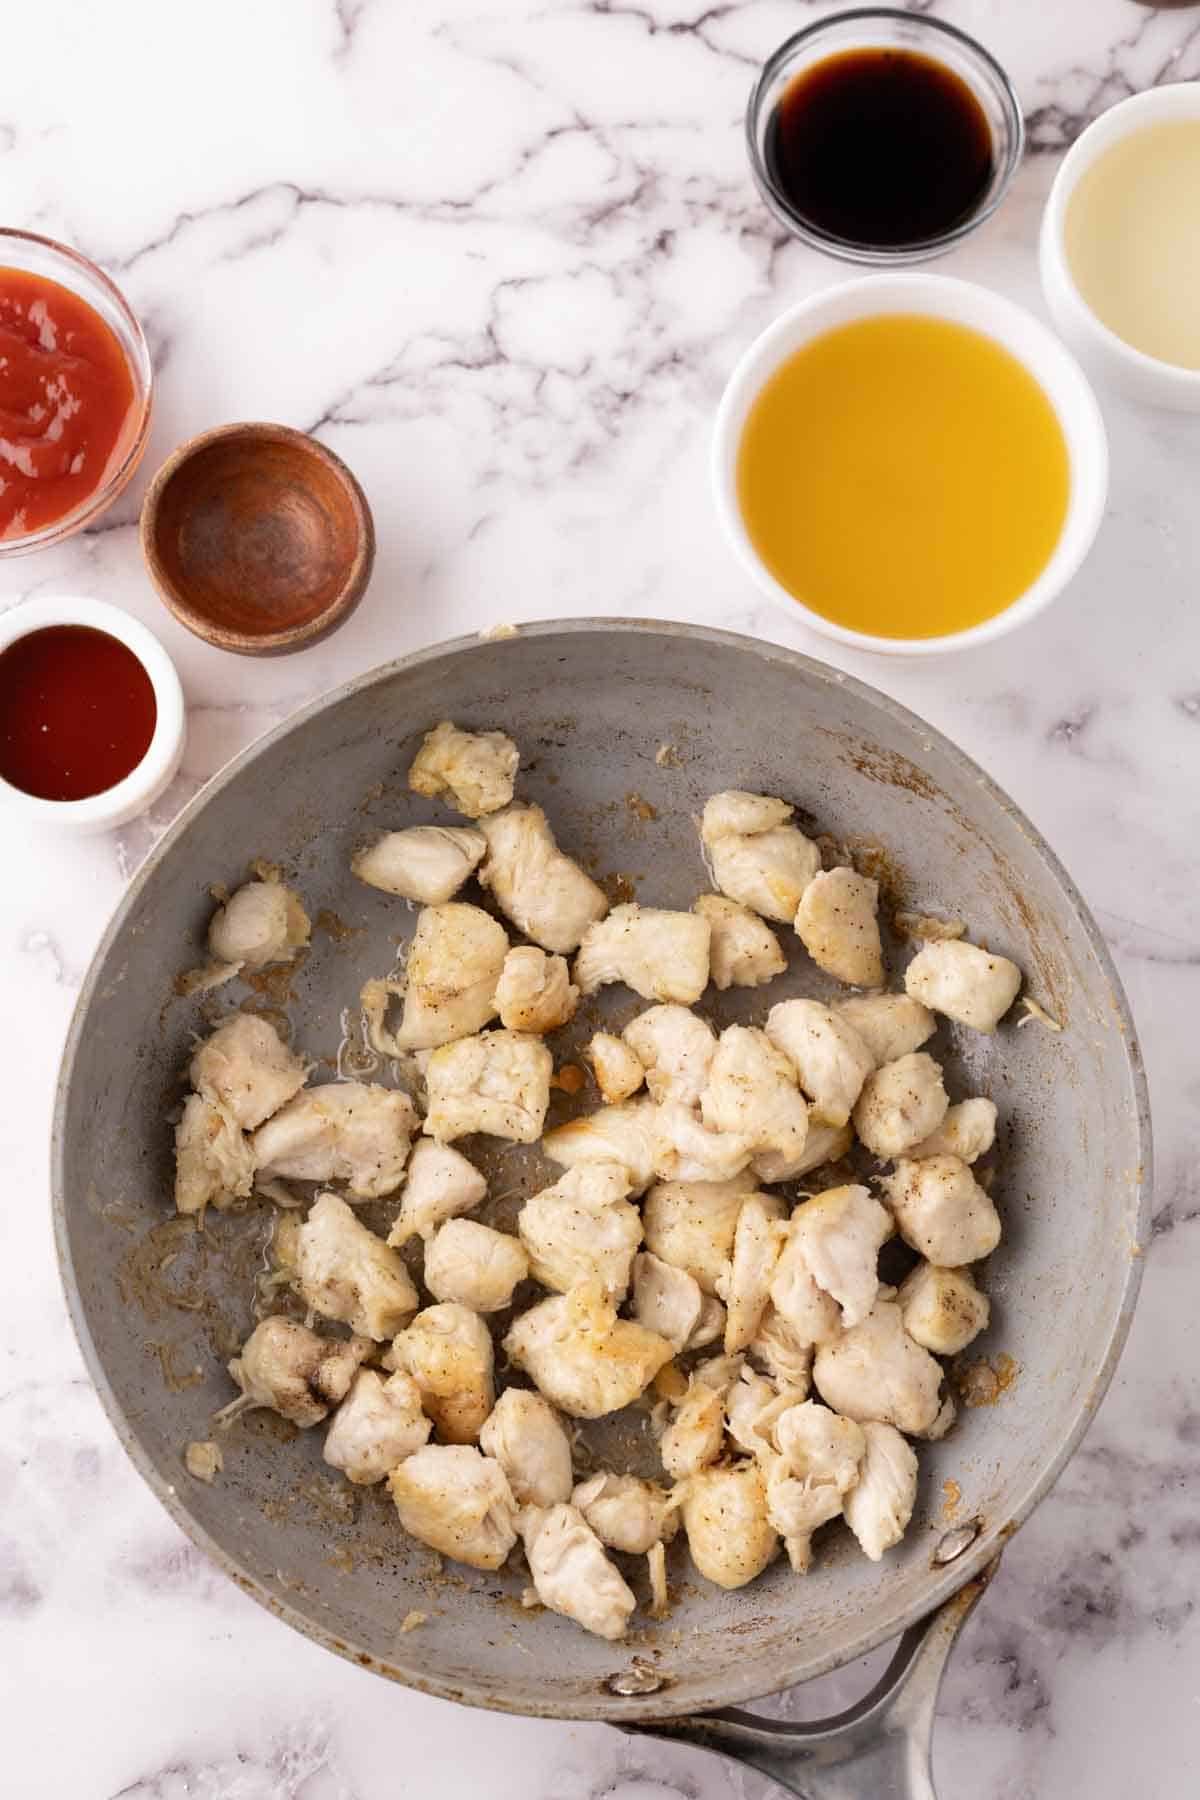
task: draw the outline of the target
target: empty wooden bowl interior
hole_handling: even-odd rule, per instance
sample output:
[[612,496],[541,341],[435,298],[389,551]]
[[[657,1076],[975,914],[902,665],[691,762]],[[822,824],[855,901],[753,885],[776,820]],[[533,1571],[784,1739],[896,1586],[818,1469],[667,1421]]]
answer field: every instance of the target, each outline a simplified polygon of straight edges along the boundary
[[183,447],[163,468],[148,494],[143,522],[143,546],[152,575],[175,615],[194,632],[223,647],[248,651],[296,647],[324,635],[349,614],[365,589],[373,557],[373,530],[365,499],[349,470],[325,448],[303,434],[280,427],[251,425],[230,427]]

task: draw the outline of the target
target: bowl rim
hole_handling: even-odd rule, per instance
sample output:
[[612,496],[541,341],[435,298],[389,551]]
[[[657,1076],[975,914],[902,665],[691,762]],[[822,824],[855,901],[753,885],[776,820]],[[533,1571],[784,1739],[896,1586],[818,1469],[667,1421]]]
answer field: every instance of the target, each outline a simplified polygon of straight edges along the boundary
[[[335,452],[312,435],[297,428],[266,420],[228,421],[185,440],[170,453],[153,476],[142,503],[139,520],[139,539],[144,561],[156,591],[177,621],[199,638],[217,648],[246,656],[280,654],[308,647],[333,632],[353,611],[365,593],[373,569],[376,544],[373,516],[363,488],[352,470]],[[192,604],[186,592],[168,575],[159,550],[157,535],[164,493],[182,469],[213,446],[240,440],[246,443],[289,444],[330,472],[350,500],[355,522],[355,548],[335,596],[321,612],[298,624],[258,634],[222,627]]]
[[[716,511],[732,550],[757,587],[793,620],[849,647],[890,656],[931,657],[991,643],[1045,609],[1083,565],[1104,515],[1108,492],[1108,445],[1103,415],[1082,367],[1057,335],[1028,309],[981,284],[927,271],[899,270],[851,278],[816,291],[775,318],[745,349],[729,375],[715,417],[711,439],[710,472]],[[1003,609],[970,627],[933,637],[907,638],[871,634],[838,624],[793,595],[766,567],[749,536],[736,498],[736,455],[750,405],[768,378],[791,354],[826,331],[869,317],[926,312],[923,302],[941,300],[950,311],[929,305],[930,316],[954,318],[1000,343],[1039,385],[1064,432],[1072,473],[1066,517],[1051,555],[1033,583]],[[994,328],[1001,320],[1055,366],[1072,392],[1074,425],[1031,365],[1028,354]],[[847,300],[857,305],[851,316],[841,317],[839,309]]]
[[173,661],[156,636],[140,621],[114,604],[81,596],[63,595],[26,600],[0,614],[0,654],[22,639],[46,628],[75,625],[97,630],[118,640],[135,655],[151,682],[156,704],[155,727],[146,751],[136,766],[114,786],[75,801],[58,801],[31,794],[0,778],[0,801],[33,820],[69,828],[96,831],[125,823],[152,804],[174,777],[182,758],[186,737],[186,713],[182,685]]
[[[52,1225],[66,1308],[87,1372],[120,1444],[155,1496],[184,1534],[250,1597],[314,1643],[416,1691],[518,1716],[601,1720],[610,1724],[668,1718],[695,1708],[665,1690],[651,1698],[606,1696],[604,1704],[568,1710],[550,1703],[535,1710],[515,1705],[502,1690],[466,1691],[464,1685],[377,1660],[306,1616],[288,1597],[280,1598],[237,1562],[192,1515],[181,1484],[162,1479],[109,1382],[90,1330],[70,1255],[65,1167],[66,1112],[75,1060],[105,958],[161,861],[168,856],[202,810],[264,750],[304,727],[318,714],[404,671],[452,655],[497,647],[473,634],[437,642],[375,667],[315,699],[238,753],[188,801],[140,866],[111,916],[90,961],[70,1020],[55,1087],[50,1156]],[[1144,1248],[1149,1239],[1153,1175],[1151,1121],[1148,1088],[1137,1028],[1111,953],[1085,900],[1061,861],[1023,810],[968,753],[889,694],[801,652],[742,634],[670,620],[592,616],[522,623],[517,638],[613,634],[644,639],[685,637],[783,664],[796,673],[830,686],[909,729],[919,741],[946,755],[1019,827],[1077,915],[1109,991],[1125,1047],[1139,1155],[1133,1179],[1136,1202],[1121,1299],[1086,1399],[1068,1419],[1055,1454],[1039,1469],[1008,1518],[991,1521],[962,1555],[933,1574],[922,1603],[866,1637],[853,1654],[864,1655],[934,1611],[984,1570],[1054,1484],[1088,1429],[1112,1379],[1131,1324],[1145,1266]],[[762,1687],[731,1664],[720,1705],[761,1697]],[[830,1656],[809,1674],[822,1674],[853,1659]]]
[[[14,227],[0,226],[0,267],[8,266],[3,249],[10,242],[35,245],[105,290],[128,329],[136,358],[131,360],[127,345],[120,343],[134,383],[138,423],[122,458],[105,482],[72,512],[28,535],[0,541],[0,558],[25,554],[65,539],[88,526],[118,498],[138,468],[149,438],[154,409],[155,383],[151,354],[141,322],[120,288],[100,265],[75,248],[49,236]],[[65,280],[59,284],[90,305],[86,292],[80,293],[74,283]]]
[[[1026,133],[1023,110],[1008,72],[990,50],[964,29],[933,14],[894,7],[856,7],[815,20],[785,38],[764,61],[752,87],[744,114],[744,138],[755,184],[768,209],[795,238],[841,260],[886,268],[933,258],[953,248],[990,219],[1006,197],[1024,156]],[[950,41],[982,65],[995,83],[1007,124],[1008,138],[999,179],[990,199],[941,233],[892,246],[862,244],[820,229],[793,209],[771,179],[758,148],[756,128],[765,93],[783,65],[803,46],[818,44],[822,38],[850,23],[900,22],[918,38],[926,34],[933,43]]]
[[1098,115],[1075,140],[1057,170],[1043,212],[1039,249],[1045,290],[1047,262],[1051,265],[1059,290],[1054,300],[1069,307],[1075,324],[1091,334],[1094,340],[1129,370],[1161,387],[1165,383],[1200,402],[1200,371],[1155,357],[1125,340],[1098,316],[1077,285],[1065,245],[1066,210],[1083,176],[1114,146],[1155,122],[1168,123],[1172,118],[1200,120],[1200,82],[1179,81],[1160,84],[1130,95]]

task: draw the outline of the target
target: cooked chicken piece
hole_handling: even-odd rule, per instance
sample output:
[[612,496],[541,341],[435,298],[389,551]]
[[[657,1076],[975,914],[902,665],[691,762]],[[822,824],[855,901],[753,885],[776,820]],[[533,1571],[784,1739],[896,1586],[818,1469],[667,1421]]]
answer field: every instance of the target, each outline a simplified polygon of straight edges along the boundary
[[647,1554],[655,1544],[672,1539],[678,1528],[678,1518],[670,1495],[657,1484],[632,1475],[603,1471],[576,1486],[570,1498],[604,1545],[628,1554]]
[[995,1141],[997,1106],[989,1099],[976,1097],[951,1105],[938,1128],[910,1150],[909,1155],[914,1161],[950,1153],[971,1164],[990,1149]]
[[770,1287],[788,1229],[781,1222],[784,1211],[783,1203],[774,1196],[750,1195],[744,1201],[737,1223],[729,1275],[718,1283],[718,1291],[727,1308],[724,1348],[728,1355],[744,1349],[756,1334],[768,1301]]
[[676,1480],[689,1476],[715,1462],[723,1448],[726,1400],[741,1368],[741,1357],[713,1357],[697,1365],[689,1377],[686,1390],[660,1440],[659,1449],[663,1468]]
[[534,946],[522,946],[508,950],[495,992],[495,1001],[503,1027],[542,1035],[565,1025],[574,1015],[580,995],[570,980],[568,966],[563,956],[550,956]]
[[640,1195],[653,1180],[657,1110],[649,1100],[640,1098],[618,1105],[606,1106],[546,1133],[542,1147],[547,1157],[566,1168],[574,1168],[593,1163],[617,1164],[627,1172],[630,1192]]
[[519,760],[518,747],[500,731],[467,732],[444,720],[426,735],[408,773],[409,789],[428,798],[444,797],[447,803],[471,819],[495,813],[511,802]]
[[488,845],[480,830],[425,825],[383,834],[371,847],[360,850],[351,859],[351,869],[358,879],[381,890],[427,906],[444,904],[454,896],[481,861]]
[[632,1020],[623,1033],[624,1043],[631,1048],[645,1070],[646,1088],[657,1103],[676,1101],[691,1108],[699,1103],[717,1045],[716,1034],[708,1023],[683,1005],[665,1004],[649,1008]]
[[226,1419],[254,1407],[269,1408],[303,1429],[318,1423],[344,1398],[371,1345],[367,1339],[325,1340],[307,1327],[279,1316],[262,1320],[227,1367],[244,1397],[223,1411]]
[[782,1536],[791,1568],[795,1574],[806,1574],[812,1565],[812,1534],[822,1525],[839,1516],[842,1511],[844,1497],[833,1482],[812,1482],[792,1474],[785,1459],[769,1452],[758,1459],[764,1474],[768,1523]]
[[458,1302],[482,1314],[499,1311],[510,1305],[515,1287],[529,1275],[529,1258],[517,1238],[470,1219],[458,1218],[443,1224],[426,1246],[423,1279],[430,1293],[439,1301]]
[[660,1543],[652,1546],[647,1554],[648,1574],[651,1592],[651,1600],[647,1612],[652,1619],[660,1620],[668,1616],[670,1609],[670,1596],[667,1579],[665,1547]]
[[526,1555],[536,1594],[549,1609],[574,1620],[587,1630],[612,1642],[623,1636],[630,1615],[635,1609],[637,1600],[614,1564],[608,1558],[599,1538],[577,1506],[562,1503],[547,1510],[529,1509],[521,1521]]
[[747,906],[718,894],[704,894],[694,902],[692,910],[708,920],[711,928],[710,953],[710,980],[722,992],[732,986],[750,988],[766,984],[786,970],[787,961],[775,935],[759,916]]
[[1013,962],[962,940],[945,940],[926,943],[913,959],[905,973],[906,992],[920,1002],[969,1027],[990,1034],[1015,1000],[1022,981],[1021,971]]
[[809,1108],[809,1126],[803,1152],[799,1157],[784,1157],[775,1152],[761,1153],[753,1158],[750,1167],[757,1179],[767,1184],[794,1179],[846,1155],[853,1145],[853,1133],[849,1125],[835,1127],[817,1120]]
[[193,1087],[208,1100],[221,1103],[243,1130],[253,1130],[294,1096],[307,1080],[308,1065],[284,1044],[273,1024],[258,1015],[238,1012],[219,1026],[197,1049],[188,1068]]
[[835,1127],[845,1126],[864,1083],[875,1067],[872,1053],[850,1024],[829,1008],[812,999],[795,999],[776,1004],[768,1014],[764,1031],[772,1044],[787,1057],[797,1074],[800,1086],[812,1101],[811,1120]]
[[432,1425],[421,1409],[419,1388],[409,1375],[399,1370],[384,1379],[373,1369],[360,1369],[346,1399],[342,1402],[326,1435],[323,1453],[325,1462],[345,1473],[352,1484],[369,1485],[379,1481],[428,1440]]
[[820,850],[789,821],[795,809],[783,801],[734,790],[712,796],[706,804],[701,825],[702,842],[715,885],[724,896],[770,919],[790,923],[809,883],[821,868]]
[[811,1484],[831,1483],[841,1495],[850,1490],[859,1476],[859,1467],[866,1450],[864,1433],[857,1423],[814,1401],[806,1400],[781,1412],[774,1424],[774,1442],[790,1473]]
[[790,1229],[771,1282],[770,1298],[776,1313],[800,1343],[811,1345],[826,1343],[839,1336],[842,1328],[840,1310],[834,1298],[817,1284],[808,1265],[807,1248],[803,1240],[791,1237]]
[[690,1274],[663,1261],[651,1252],[642,1252],[633,1259],[632,1313],[637,1322],[667,1340],[675,1354],[687,1347],[701,1319],[703,1296],[698,1284]]
[[877,1263],[880,1247],[893,1234],[894,1224],[888,1211],[862,1186],[854,1184],[826,1190],[800,1205],[790,1218],[789,1243],[818,1286],[839,1303],[843,1328],[849,1329],[869,1315],[878,1293]]
[[708,982],[710,926],[707,920],[695,914],[642,907],[632,902],[616,907],[608,916],[586,927],[574,965],[574,977],[582,994],[591,995],[607,983],[622,982],[646,999],[690,1005],[698,1000]]
[[845,867],[816,873],[801,899],[794,919],[794,928],[816,965],[845,984],[867,988],[879,988],[885,979],[877,914],[878,883]]
[[432,1048],[475,1035],[498,1011],[497,986],[507,957],[508,937],[500,923],[480,908],[456,901],[421,909],[405,966],[403,1019],[394,1041],[399,1052]]
[[573,1481],[571,1447],[567,1433],[553,1408],[538,1393],[510,1386],[501,1395],[479,1434],[480,1448],[502,1466],[519,1506],[547,1507],[570,1500]]
[[755,1191],[751,1181],[737,1179],[721,1182],[669,1182],[652,1187],[642,1208],[646,1248],[662,1260],[689,1273],[707,1295],[716,1295],[717,1284],[728,1272],[732,1257],[738,1216],[746,1196]]
[[701,1574],[724,1589],[735,1589],[747,1584],[763,1571],[778,1552],[779,1542],[768,1518],[766,1485],[757,1463],[751,1460],[720,1468],[705,1468],[690,1476],[682,1487],[682,1518],[692,1560]]
[[1001,1236],[1001,1223],[994,1204],[963,1161],[954,1155],[941,1155],[918,1161],[900,1159],[893,1173],[882,1181],[903,1239],[934,1265],[950,1268],[982,1259],[994,1250]]
[[617,1318],[616,1307],[600,1282],[592,1281],[575,1288],[571,1293],[546,1299],[516,1319],[504,1341],[505,1350],[513,1364],[525,1370],[550,1402],[576,1418],[597,1418],[626,1406],[636,1399],[672,1355],[668,1341],[633,1322]]
[[911,1447],[893,1426],[868,1420],[862,1428],[866,1448],[856,1484],[845,1496],[843,1509],[846,1521],[867,1557],[878,1562],[886,1551],[900,1541],[911,1517],[917,1492],[917,1458]]
[[614,1163],[582,1164],[569,1170],[560,1180],[526,1201],[516,1222],[533,1277],[564,1294],[590,1280],[598,1280],[607,1295],[620,1301],[628,1288],[633,1260],[642,1236],[642,1221],[637,1209],[626,1201],[630,1185],[625,1169]]
[[254,880],[239,888],[215,914],[208,929],[208,948],[218,961],[254,970],[271,964],[291,961],[310,938],[310,921],[297,895],[279,881]]
[[335,1180],[347,1182],[351,1196],[365,1200],[389,1195],[401,1182],[416,1121],[416,1113],[407,1095],[378,1085],[336,1081],[299,1094],[255,1132],[251,1141],[261,1177],[325,1182]]
[[879,1159],[893,1159],[907,1154],[919,1142],[940,1126],[950,1105],[942,1081],[942,1067],[925,1052],[914,1052],[884,1066],[868,1076],[853,1112],[854,1127],[863,1144]]
[[485,1178],[466,1157],[450,1146],[421,1138],[413,1148],[402,1193],[400,1211],[386,1240],[390,1246],[400,1247],[416,1234],[427,1239],[446,1221],[471,1211],[484,1199],[488,1188]]
[[891,1424],[910,1435],[926,1431],[938,1414],[942,1367],[906,1334],[900,1308],[894,1300],[880,1299],[866,1319],[833,1342],[819,1346],[814,1360],[813,1380],[825,1403],[839,1413],[858,1422],[873,1421]]
[[500,910],[528,937],[547,951],[564,955],[576,950],[587,928],[606,914],[610,905],[602,889],[559,849],[540,806],[513,806],[485,822],[482,828],[488,843],[488,854],[478,874],[482,885],[490,889]]
[[876,1068],[895,1061],[920,1048],[936,1030],[936,1019],[928,1009],[906,994],[870,994],[852,997],[836,1003],[833,1010],[844,1021],[849,1024],[871,1053]]
[[952,1356],[963,1350],[989,1324],[990,1306],[988,1298],[977,1288],[968,1268],[941,1268],[923,1260],[911,1272],[898,1290],[897,1299],[908,1334],[924,1348],[939,1356]]
[[410,1534],[439,1553],[479,1569],[494,1570],[502,1565],[516,1541],[516,1504],[500,1464],[468,1445],[430,1445],[417,1450],[388,1475],[388,1486],[402,1525]]
[[927,1441],[937,1441],[945,1437],[955,1422],[957,1414],[957,1407],[952,1393],[947,1391],[936,1416],[931,1424],[921,1432],[913,1434]]
[[701,1119],[711,1131],[742,1138],[756,1154],[771,1157],[790,1173],[803,1159],[808,1129],[808,1106],[798,1087],[796,1072],[788,1058],[775,1048],[762,1030],[732,1024],[721,1033],[701,1102]]
[[688,1352],[703,1348],[723,1338],[726,1319],[726,1310],[723,1304],[715,1298],[702,1293],[699,1318],[683,1349]]
[[534,1143],[540,1138],[548,1105],[553,1062],[551,1052],[539,1038],[500,1029],[465,1038],[434,1050],[426,1070],[428,1108],[424,1124],[425,1133],[444,1142],[479,1131],[521,1143]]
[[441,1437],[452,1444],[474,1443],[494,1404],[494,1362],[492,1340],[485,1323],[465,1305],[449,1302],[427,1307],[392,1342],[389,1364],[409,1372],[418,1384],[423,1406]]
[[654,1119],[654,1173],[661,1180],[677,1183],[721,1182],[733,1179],[750,1163],[752,1153],[750,1137],[738,1134],[709,1130],[689,1107],[678,1101],[670,1101],[657,1108]]
[[179,1214],[202,1214],[209,1204],[223,1211],[251,1194],[255,1180],[255,1157],[251,1144],[227,1109],[193,1093],[187,1099],[175,1132],[175,1207]]
[[770,1302],[756,1334],[748,1347],[749,1356],[763,1366],[781,1391],[791,1392],[797,1401],[806,1398],[809,1391],[814,1346],[804,1340]]
[[355,1333],[380,1341],[390,1338],[410,1320],[420,1304],[416,1290],[401,1257],[356,1218],[351,1208],[334,1193],[320,1193],[294,1236],[292,1284],[301,1299],[322,1316],[348,1324]]
[[601,1030],[593,1035],[587,1051],[602,1096],[606,1104],[617,1104],[628,1098],[642,1086],[645,1074],[641,1061],[622,1039]]
[[773,1435],[775,1423],[783,1414],[806,1399],[807,1376],[804,1389],[778,1389],[775,1382],[746,1365],[729,1391],[726,1400],[726,1430],[739,1448],[751,1455],[762,1455],[775,1450]]

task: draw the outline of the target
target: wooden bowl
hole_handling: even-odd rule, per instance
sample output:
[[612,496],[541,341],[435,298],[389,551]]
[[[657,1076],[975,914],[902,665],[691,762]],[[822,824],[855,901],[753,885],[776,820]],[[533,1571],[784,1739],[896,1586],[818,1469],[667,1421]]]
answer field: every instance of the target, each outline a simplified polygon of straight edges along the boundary
[[217,647],[246,655],[280,654],[304,648],[329,634],[348,618],[367,588],[376,546],[371,512],[357,480],[337,456],[303,432],[270,423],[237,423],[206,432],[179,447],[158,470],[143,503],[140,525],[141,546],[151,577],[173,615],[192,632]]

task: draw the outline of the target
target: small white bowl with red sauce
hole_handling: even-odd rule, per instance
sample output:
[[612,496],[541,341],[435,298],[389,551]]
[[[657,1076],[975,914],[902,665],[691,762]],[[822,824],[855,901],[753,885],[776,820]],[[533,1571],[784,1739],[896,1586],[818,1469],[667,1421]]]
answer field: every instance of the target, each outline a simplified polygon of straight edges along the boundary
[[140,323],[118,288],[103,271],[78,252],[51,239],[15,229],[0,229],[0,557],[22,554],[60,541],[96,520],[125,488],[140,462],[149,435],[153,386],[151,358]]
[[120,826],[148,808],[174,778],[182,757],[186,735],[183,691],[174,664],[154,635],[136,619],[109,603],[83,598],[45,598],[21,604],[0,615],[0,804],[30,820],[89,833]]

